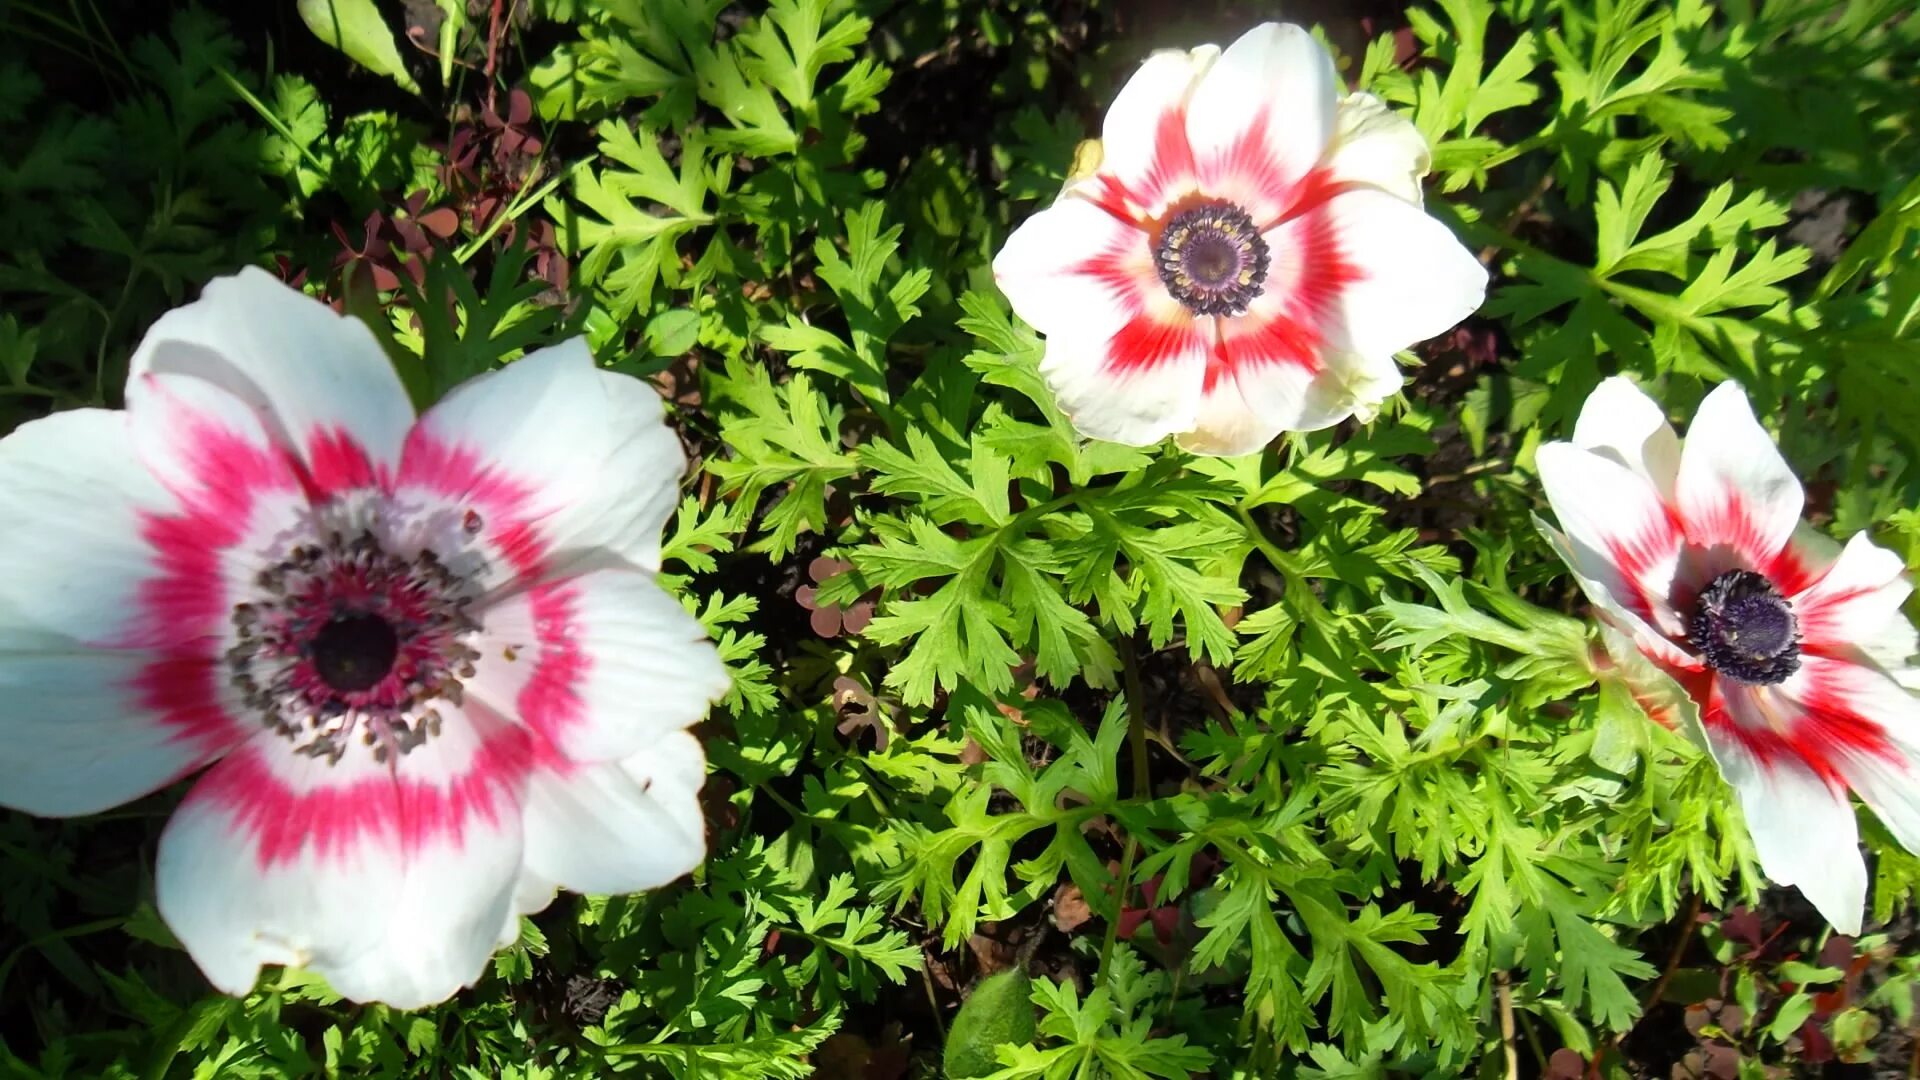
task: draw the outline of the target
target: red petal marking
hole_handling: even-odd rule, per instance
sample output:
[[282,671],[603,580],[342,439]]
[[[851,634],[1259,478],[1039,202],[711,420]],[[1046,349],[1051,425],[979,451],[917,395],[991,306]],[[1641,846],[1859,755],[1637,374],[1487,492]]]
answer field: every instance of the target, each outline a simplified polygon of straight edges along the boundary
[[566,730],[584,718],[585,706],[579,691],[591,667],[591,660],[578,643],[587,635],[579,624],[579,597],[577,588],[569,581],[538,586],[529,591],[530,618],[540,649],[533,671],[515,703],[521,720],[558,747]]
[[[1672,507],[1662,503],[1662,516],[1642,522],[1637,532],[1627,536],[1608,538],[1605,542],[1607,559],[1618,569],[1631,594],[1617,598],[1628,610],[1650,626],[1658,626],[1653,614],[1653,603],[1656,593],[1646,578],[1654,566],[1677,555],[1683,544],[1682,523]],[[1672,582],[1668,582],[1661,588],[1669,594],[1662,597],[1678,608],[1677,598],[1670,596]]]
[[1124,184],[1111,174],[1102,173],[1094,177],[1095,189],[1084,192],[1090,200],[1113,217],[1130,224],[1136,224],[1140,216],[1136,210]]
[[1143,210],[1158,209],[1178,190],[1193,184],[1196,176],[1195,162],[1186,134],[1186,109],[1182,107],[1163,111],[1155,127],[1153,155],[1146,176],[1142,177],[1135,201]]
[[1131,319],[1107,344],[1106,370],[1118,374],[1151,369],[1176,360],[1182,356],[1208,347],[1195,321],[1183,312],[1168,323],[1143,312]]
[[1163,287],[1151,265],[1151,257],[1136,246],[1142,234],[1130,229],[1106,249],[1066,269],[1067,273],[1091,277],[1107,288],[1117,307],[1131,314],[1138,314],[1147,307],[1147,289]]
[[387,487],[390,479],[384,467],[376,466],[362,444],[342,427],[318,427],[309,434],[306,453],[307,463],[301,475],[302,483],[311,501],[318,503],[350,491]]
[[302,792],[293,789],[273,771],[264,754],[283,751],[278,743],[263,751],[257,743],[234,752],[206,774],[187,796],[186,804],[212,803],[231,818],[231,831],[251,844],[256,865],[264,871],[295,862],[308,850],[321,862],[341,859],[363,845],[397,846],[403,856],[433,845],[463,846],[473,825],[496,827],[519,818],[521,790],[536,758],[532,737],[522,728],[504,725],[488,734],[464,773],[447,785],[408,779],[404,770]]
[[1726,680],[1710,673],[1691,680],[1690,693],[1703,683],[1707,685],[1706,695],[1695,699],[1700,702],[1703,722],[1708,728],[1735,740],[1768,770],[1782,763],[1803,763],[1837,792],[1848,789],[1843,767],[1848,756],[1874,757],[1898,763],[1905,761],[1879,723],[1858,713],[1847,702],[1846,688],[1825,668],[1844,669],[1848,666],[1836,662],[1829,665],[1804,666],[1805,699],[1786,703],[1799,714],[1787,731],[1741,724],[1731,711],[1724,696]]
[[171,513],[142,512],[140,534],[151,548],[158,573],[141,584],[136,601],[140,613],[128,639],[117,643],[120,647],[169,648],[219,633],[231,609],[224,564],[226,552],[245,538],[261,496],[295,490],[296,481],[284,455],[252,443],[219,425],[198,423],[189,434],[192,460],[201,483],[193,491],[176,493],[182,500],[181,510]]
[[534,488],[487,459],[481,452],[444,441],[423,426],[415,426],[406,440],[396,487],[417,486],[478,509],[486,524],[493,547],[525,578],[542,577],[550,550],[530,516]]
[[[1311,202],[1302,199],[1291,234],[1296,243],[1295,251],[1273,253],[1275,262],[1299,266],[1299,273],[1288,294],[1270,293],[1258,300],[1245,316],[1221,321],[1220,345],[1207,372],[1206,390],[1210,391],[1223,375],[1244,366],[1250,370],[1268,364],[1290,364],[1315,373],[1324,367],[1321,356],[1327,337],[1324,329],[1338,319],[1337,302],[1344,289],[1365,278],[1365,272],[1346,256],[1330,214],[1316,212],[1339,186],[1331,184],[1328,170],[1315,170],[1294,189],[1313,198]],[[1278,311],[1265,311],[1277,303]]]
[[[1861,642],[1842,637],[1838,617],[1841,610],[1852,602],[1866,598],[1879,591],[1879,587],[1857,587],[1846,591],[1816,598],[1816,602],[1804,603],[1794,598],[1793,605],[1800,633],[1803,652],[1847,662],[1860,648]],[[1783,588],[1782,592],[1793,598],[1794,594]]]
[[1262,232],[1311,209],[1343,188],[1333,180],[1329,169],[1311,168],[1289,182],[1283,169],[1277,167],[1279,156],[1268,140],[1271,105],[1262,104],[1234,142],[1224,152],[1195,166],[1201,188],[1211,192],[1234,192],[1243,199],[1258,200],[1247,207]]
[[[220,702],[218,689],[221,673],[217,657],[186,654],[176,654],[155,659],[144,666],[131,682],[140,706],[154,713],[161,723],[174,730],[173,741],[189,741],[208,754],[222,752],[242,737],[245,731]],[[186,771],[197,769],[201,762],[195,762]]]
[[[1791,600],[1824,579],[1832,566],[1818,567],[1796,543],[1790,541],[1763,571],[1780,592]],[[1845,597],[1849,599],[1873,590],[1863,590]]]
[[[1697,515],[1686,515],[1681,518],[1687,541],[1692,546],[1704,549],[1728,547],[1743,557],[1749,567],[1772,577],[1771,570],[1788,548],[1768,549],[1768,544],[1741,492],[1729,490],[1723,493],[1720,500]],[[1776,587],[1782,583],[1774,577]]]

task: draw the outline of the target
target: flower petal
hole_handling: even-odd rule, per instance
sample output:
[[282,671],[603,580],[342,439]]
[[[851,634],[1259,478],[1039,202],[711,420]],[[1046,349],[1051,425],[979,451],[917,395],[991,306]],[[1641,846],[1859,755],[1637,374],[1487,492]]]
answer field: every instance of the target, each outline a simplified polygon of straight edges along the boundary
[[1431,159],[1427,140],[1413,123],[1370,93],[1351,93],[1340,101],[1335,120],[1336,132],[1326,163],[1335,182],[1371,185],[1418,206],[1422,201],[1422,179],[1430,171]]
[[1671,512],[1647,480],[1613,460],[1566,443],[1549,443],[1538,450],[1535,462],[1549,502],[1565,531],[1568,548],[1563,553],[1593,599],[1625,610],[1671,639],[1682,637],[1685,631],[1669,600],[1682,552],[1682,536]]
[[467,690],[502,714],[520,719],[574,762],[602,762],[628,757],[703,719],[730,684],[727,673],[700,623],[646,575],[626,570],[603,570],[542,584],[496,601],[478,613],[485,629],[478,669]]
[[334,763],[293,753],[275,734],[262,734],[214,767],[191,792],[163,833],[157,861],[157,903],[163,917],[216,988],[235,995],[250,991],[262,964],[302,965],[325,976],[336,990],[350,999],[416,1009],[442,1000],[480,978],[513,902],[521,857],[521,799],[530,765],[530,740],[525,731],[472,709],[444,724],[440,734],[388,766],[353,752]]
[[1337,77],[1327,51],[1300,26],[1267,22],[1252,29],[1232,44],[1205,70],[1192,92],[1186,113],[1186,129],[1201,187],[1210,196],[1238,202],[1264,228],[1276,222],[1295,203],[1301,182],[1320,162],[1335,133],[1339,94]]
[[658,569],[661,530],[675,508],[687,458],[665,421],[660,396],[643,381],[597,368],[583,338],[541,350],[461,385],[424,415],[407,441],[397,487],[403,501],[411,491],[472,509],[474,525],[500,558],[487,583],[496,587],[514,579],[539,580],[586,563]]
[[0,558],[0,614],[9,628],[33,630],[68,643],[99,647],[157,645],[165,643],[164,628],[140,626],[139,612],[128,601],[159,574],[155,552],[142,536],[145,521],[175,511],[178,502],[140,465],[126,414],[101,410],[77,410],[26,423],[0,441]]
[[394,471],[414,413],[393,366],[367,326],[287,286],[264,271],[250,266],[235,276],[210,281],[197,302],[173,310],[154,323],[131,360],[130,385],[148,374],[192,376],[227,392],[257,412],[266,431],[300,463],[316,498],[371,485]]
[[[206,765],[244,737],[228,706],[216,698],[222,688],[212,659],[186,664],[156,662],[143,653],[29,647],[15,635],[12,641],[0,636],[0,804],[36,815],[62,817],[94,813],[135,800]],[[205,703],[183,703],[168,697],[183,679],[204,686]]]
[[1801,670],[1779,688],[1803,710],[1803,721],[1789,734],[1797,749],[1821,770],[1854,788],[1908,850],[1920,853],[1920,790],[1914,765],[1920,752],[1920,698],[1877,667],[1824,656],[1804,655]]
[[1314,404],[1316,381],[1313,369],[1285,362],[1262,362],[1256,359],[1238,364],[1217,362],[1209,367],[1204,394],[1192,429],[1177,436],[1178,445],[1191,453],[1234,457],[1260,450],[1285,430],[1312,430],[1344,419],[1344,413],[1308,427],[1305,418],[1319,419],[1327,415]]
[[1659,405],[1624,376],[1617,376],[1604,380],[1586,399],[1575,427],[1572,444],[1625,465],[1648,481],[1670,503],[1680,460],[1680,441]]
[[1793,535],[1803,507],[1802,488],[1775,444],[1758,422],[1739,384],[1723,383],[1704,398],[1689,429],[1681,455],[1674,499],[1690,545],[1707,551],[1696,571],[1703,582],[1736,565],[1765,572]]
[[1798,594],[1789,597],[1798,620],[1804,648],[1827,655],[1845,657],[1860,649],[1871,655],[1877,651],[1903,666],[1915,653],[1915,630],[1900,610],[1913,589],[1905,574],[1905,565],[1897,555],[1873,543],[1867,531],[1856,533],[1824,573]]
[[126,397],[135,446],[142,463],[196,516],[229,524],[237,536],[256,527],[255,515],[264,510],[273,516],[273,529],[289,523],[306,498],[292,460],[271,442],[258,413],[237,397],[204,380],[190,376],[148,373],[129,379]]
[[[1760,756],[1726,724],[1707,723],[1708,742],[1722,774],[1738,794],[1761,867],[1769,879],[1780,885],[1798,887],[1807,900],[1841,933],[1858,934],[1863,917],[1867,885],[1864,862],[1858,847],[1858,822],[1844,789],[1832,784],[1791,755]],[[1746,698],[1752,689],[1735,686],[1728,696]],[[1741,704],[1737,712],[1755,707]]]
[[[560,770],[538,768],[531,778],[526,815],[527,871],[534,879],[586,894],[625,893],[662,886],[690,872],[704,859],[707,835],[697,795],[704,781],[705,761],[699,742],[688,733],[676,732],[660,737],[647,751],[620,761]],[[528,905],[531,911],[543,905],[543,901]]]
[[1181,310],[1159,317],[1149,312],[1136,317],[1119,333],[1108,339],[1084,338],[1073,332],[1050,335],[1040,370],[1062,411],[1082,435],[1134,446],[1146,446],[1192,426],[1212,345],[1211,319],[1194,319]]
[[1210,45],[1185,52],[1165,49],[1149,56],[1116,96],[1103,121],[1100,170],[1095,177],[1072,186],[1117,215],[1141,222],[1159,217],[1171,202],[1192,190],[1195,183],[1193,159],[1187,143],[1188,99],[1202,74],[1215,62],[1220,50]]
[[[1338,318],[1330,337],[1338,345],[1366,357],[1388,356],[1445,331],[1475,312],[1484,300],[1488,273],[1445,225],[1413,205],[1377,189],[1357,188],[1333,196],[1315,213],[1324,213],[1351,279],[1338,290]],[[1322,272],[1317,264],[1310,272]]]
[[1258,449],[1280,432],[1319,430],[1363,411],[1369,416],[1401,385],[1401,374],[1388,351],[1365,357],[1345,350],[1346,331],[1339,325],[1343,291],[1358,280],[1361,272],[1345,258],[1333,217],[1325,202],[1263,234],[1272,259],[1262,292],[1240,317],[1218,319],[1220,343],[1208,368],[1204,396],[1193,430],[1180,438],[1180,445],[1194,452],[1233,455]]
[[[1646,619],[1622,605],[1615,595],[1615,586],[1584,574],[1568,535],[1535,518],[1535,525],[1561,558],[1594,607],[1601,622],[1630,641],[1639,654],[1670,671],[1704,671],[1704,662],[1649,623]],[[1625,665],[1618,651],[1609,644],[1616,661]]]
[[1028,218],[1016,229],[993,260],[994,277],[1019,317],[1042,333],[1071,332],[1083,338],[1112,336],[1146,305],[1149,291],[1165,291],[1154,269],[1147,234],[1080,197],[1068,197]]

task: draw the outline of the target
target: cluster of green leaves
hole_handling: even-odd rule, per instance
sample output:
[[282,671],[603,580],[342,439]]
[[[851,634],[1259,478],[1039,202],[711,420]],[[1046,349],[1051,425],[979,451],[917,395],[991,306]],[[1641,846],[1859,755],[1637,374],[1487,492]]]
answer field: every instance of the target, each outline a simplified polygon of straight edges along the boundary
[[[988,262],[1010,226],[1058,190],[1079,140],[1145,45],[1085,37],[1032,0],[542,2],[499,35],[445,3],[433,58],[322,36],[419,98],[348,110],[326,100],[318,71],[259,76],[218,22],[193,11],[134,43],[29,6],[33,33],[93,55],[111,89],[100,102],[61,100],[13,38],[0,37],[0,132],[26,150],[0,169],[0,428],[52,405],[110,401],[116,367],[150,316],[211,274],[276,253],[380,328],[418,399],[565,333],[584,331],[603,363],[661,381],[698,463],[663,546],[664,576],[716,639],[735,686],[708,724],[710,858],[692,881],[636,898],[562,898],[456,1003],[414,1016],[344,1004],[311,975],[279,973],[242,1002],[209,995],[143,897],[139,866],[171,795],[93,824],[0,819],[6,947],[0,966],[0,1076],[805,1076],[890,1040],[931,1076],[957,999],[1002,967],[1006,1041],[967,1049],[967,1076],[1440,1075],[1503,1067],[1517,1021],[1527,1047],[1599,1058],[1643,1012],[1675,917],[1759,896],[1751,846],[1710,760],[1647,719],[1578,616],[1578,597],[1530,523],[1539,502],[1530,462],[1605,372],[1628,371],[1682,413],[1713,381],[1738,377],[1777,420],[1788,456],[1824,492],[1813,511],[1838,534],[1868,527],[1920,567],[1914,360],[1920,359],[1920,140],[1908,102],[1920,28],[1896,0],[1440,0],[1407,12],[1415,63],[1388,34],[1345,63],[1348,79],[1409,113],[1434,147],[1429,202],[1498,272],[1488,307],[1382,418],[1225,460],[1079,440],[1036,372],[1043,345],[994,291]],[[499,182],[502,213],[482,216],[422,107],[473,111],[495,62],[525,77],[545,150]],[[452,235],[384,296],[334,275],[329,225],[383,214],[459,206]],[[1879,917],[1910,903],[1920,863],[1871,826]],[[829,638],[807,627],[811,608],[876,607],[872,622]],[[1858,217],[1826,238],[1805,232],[1809,190]],[[1755,1046],[1808,1009],[1786,990]],[[564,296],[534,270],[548,256],[572,264]],[[1861,1018],[1904,1008],[1889,989],[1854,1005]],[[522,240],[547,225],[556,251],[537,257]],[[1192,45],[1210,32],[1170,25],[1165,40]],[[1822,987],[1811,967],[1774,980]]]

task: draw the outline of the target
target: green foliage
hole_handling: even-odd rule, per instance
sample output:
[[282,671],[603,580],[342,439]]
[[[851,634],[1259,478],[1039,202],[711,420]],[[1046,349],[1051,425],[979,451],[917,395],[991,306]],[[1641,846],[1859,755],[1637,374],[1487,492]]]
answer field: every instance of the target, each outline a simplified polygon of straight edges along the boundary
[[1013,970],[987,976],[978,982],[954,1018],[947,1037],[942,1066],[943,1076],[951,1080],[981,1077],[997,1070],[996,1048],[1002,1045],[1022,1047],[1033,1042],[1036,1032],[1036,1009],[1030,998],[1033,983],[1024,972]]
[[[1861,1061],[1911,1018],[1916,969],[1901,920],[1920,888],[1920,861],[1870,821],[1876,927],[1845,965],[1760,878],[1738,809],[1708,758],[1652,722],[1600,654],[1583,602],[1532,524],[1542,505],[1532,461],[1604,375],[1627,372],[1682,416],[1714,382],[1741,380],[1808,485],[1813,524],[1840,536],[1865,528],[1920,569],[1920,131],[1912,105],[1920,26],[1899,0],[1433,0],[1345,60],[1348,79],[1411,117],[1433,147],[1427,202],[1495,272],[1481,316],[1408,359],[1409,391],[1374,422],[1297,436],[1235,460],[1080,440],[1037,373],[1043,345],[994,288],[990,260],[1013,225],[1056,193],[1080,141],[1149,44],[1199,44],[1189,21],[1118,37],[1123,5],[1095,0],[1086,19],[1039,1],[547,0],[507,6],[334,3],[379,29],[385,48],[284,41],[257,19],[135,5],[17,5],[0,60],[0,431],[56,408],[110,404],[143,328],[214,274],[271,263],[376,325],[423,404],[467,377],[579,332],[605,365],[659,385],[695,464],[663,543],[663,579],[715,638],[735,686],[705,725],[709,861],[689,879],[638,897],[562,897],[455,1002],[413,1015],[344,1003],[312,975],[272,971],[244,1001],[212,995],[158,918],[144,871],[177,789],[90,821],[0,820],[0,1076],[509,1078],[898,1075],[1045,1077],[1504,1075],[1509,1048],[1533,1075],[1557,1049],[1623,1071],[1645,1014],[1712,1005],[1708,1033],[1754,1064],[1798,1066],[1809,1023]],[[1796,955],[1756,948],[1722,929],[1742,904],[1776,917]],[[335,259],[394,272],[392,287],[351,286]],[[406,251],[392,222],[453,224]]]

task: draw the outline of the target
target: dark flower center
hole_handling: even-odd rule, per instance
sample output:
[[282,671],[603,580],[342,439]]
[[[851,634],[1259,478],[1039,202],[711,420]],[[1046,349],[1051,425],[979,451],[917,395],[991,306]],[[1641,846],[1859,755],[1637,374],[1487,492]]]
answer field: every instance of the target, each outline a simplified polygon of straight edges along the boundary
[[350,613],[336,616],[321,628],[309,644],[311,660],[320,679],[333,690],[344,693],[365,691],[378,684],[392,669],[401,645],[396,630],[386,619],[372,613]]
[[1192,207],[1173,216],[1163,228],[1155,253],[1156,270],[1170,294],[1196,315],[1242,315],[1259,294],[1270,267],[1271,253],[1247,211],[1230,203],[1216,202]]
[[1800,666],[1799,628],[1789,602],[1765,576],[1746,570],[1730,570],[1714,578],[1702,591],[1696,607],[1687,624],[1689,640],[1716,672],[1743,683],[1762,685],[1778,684],[1794,674]]
[[234,690],[266,727],[289,740],[297,751],[336,763],[354,744],[365,745],[377,762],[408,752],[439,732],[441,702],[458,708],[481,654],[472,646],[481,626],[465,612],[475,593],[468,581],[444,564],[430,547],[409,556],[387,551],[370,530],[353,536],[331,531],[321,540],[292,547],[285,558],[257,573],[249,599],[232,609],[233,643],[225,654]]

